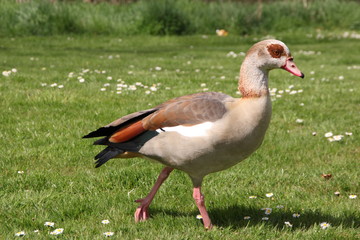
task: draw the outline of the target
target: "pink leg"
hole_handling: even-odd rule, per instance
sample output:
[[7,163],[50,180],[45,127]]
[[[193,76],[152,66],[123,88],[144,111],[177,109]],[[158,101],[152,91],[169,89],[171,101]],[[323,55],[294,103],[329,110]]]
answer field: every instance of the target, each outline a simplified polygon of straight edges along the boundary
[[212,224],[209,216],[206,209],[205,205],[204,196],[201,192],[201,187],[194,187],[193,192],[193,197],[200,212],[200,214],[202,217],[203,222],[205,229],[210,229],[212,228]]
[[140,203],[140,205],[136,210],[134,215],[135,217],[135,222],[144,221],[148,219],[149,217],[149,213],[148,208],[152,201],[156,193],[160,187],[162,183],[166,180],[169,175],[173,170],[173,168],[169,167],[165,167],[161,172],[155,184],[148,195],[145,198],[136,200],[134,201]]

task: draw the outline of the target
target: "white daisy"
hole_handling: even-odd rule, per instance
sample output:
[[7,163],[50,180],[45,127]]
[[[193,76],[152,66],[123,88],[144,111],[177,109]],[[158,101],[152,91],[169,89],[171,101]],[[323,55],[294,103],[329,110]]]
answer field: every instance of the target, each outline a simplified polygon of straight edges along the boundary
[[114,232],[104,232],[103,235],[107,236],[105,237],[110,237],[114,235]]
[[356,199],[357,197],[358,196],[353,194],[348,196],[350,197],[348,198],[352,199]]
[[266,195],[266,197],[270,198],[274,196],[275,195],[271,192],[269,193],[264,194]]
[[106,219],[107,220],[102,220],[101,223],[104,224],[109,224],[110,222],[110,221]]
[[341,141],[343,137],[343,135],[337,135],[333,136],[334,141]]
[[12,71],[4,71],[3,70],[2,75],[6,77],[10,76],[11,72]]
[[322,222],[321,224],[320,222],[320,226],[322,229],[326,229],[330,227],[330,224],[326,222]]
[[300,216],[300,214],[298,213],[294,213],[292,216],[295,218],[299,218]]
[[289,222],[287,221],[283,223],[287,226],[290,227],[294,226]]
[[265,212],[264,212],[266,215],[270,215],[272,212],[272,208],[265,208]]
[[247,220],[251,219],[251,217],[250,216],[246,216],[242,219]]
[[15,236],[21,237],[26,235],[24,231],[20,231],[20,232],[15,233]]
[[53,222],[46,222],[45,221],[44,226],[53,227],[54,227],[55,223]]
[[333,136],[333,133],[331,132],[327,132],[327,134],[326,132],[324,136],[328,138]]
[[200,220],[201,218],[202,220],[202,216],[199,214],[195,217]]
[[296,123],[303,123],[305,121],[302,119],[296,119]]
[[59,228],[57,229],[53,230],[55,231],[50,232],[50,235],[58,235],[63,233],[64,229],[63,228]]
[[130,85],[128,88],[128,89],[133,91],[137,90],[136,86],[134,85]]

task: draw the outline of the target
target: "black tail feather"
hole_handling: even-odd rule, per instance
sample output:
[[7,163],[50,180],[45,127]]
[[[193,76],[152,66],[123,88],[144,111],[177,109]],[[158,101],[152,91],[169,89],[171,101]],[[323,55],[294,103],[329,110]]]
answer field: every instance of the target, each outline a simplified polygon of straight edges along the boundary
[[97,160],[95,163],[95,168],[97,168],[104,164],[109,160],[124,152],[123,150],[116,148],[111,147],[107,147],[102,151],[95,157],[95,160]]
[[97,140],[92,144],[95,145],[108,145],[109,141],[108,142],[108,137],[104,137],[106,138],[102,138]]

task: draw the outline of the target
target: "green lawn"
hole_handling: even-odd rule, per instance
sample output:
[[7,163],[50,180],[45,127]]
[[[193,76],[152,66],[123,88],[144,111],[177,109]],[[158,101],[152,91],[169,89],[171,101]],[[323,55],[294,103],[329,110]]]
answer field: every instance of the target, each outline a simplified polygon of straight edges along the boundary
[[[237,76],[243,55],[227,56],[230,51],[245,52],[256,41],[251,37],[228,36],[224,38],[212,36],[170,37],[29,37],[0,39],[0,108],[1,119],[0,144],[0,239],[14,239],[16,232],[26,231],[25,239],[50,239],[49,231],[63,227],[65,232],[57,237],[64,239],[103,239],[106,231],[115,232],[114,239],[360,239],[360,114],[360,64],[358,51],[360,44],[358,39],[327,37],[321,40],[301,34],[297,37],[286,35],[279,37],[290,47],[298,67],[306,74],[304,79],[297,78],[284,71],[277,70],[270,73],[270,87],[274,93],[272,122],[262,147],[245,161],[228,170],[210,175],[204,179],[203,189],[209,213],[215,225],[213,230],[205,231],[196,216],[198,212],[192,198],[192,185],[187,175],[175,170],[157,194],[151,208],[152,218],[147,222],[134,224],[133,214],[137,205],[133,201],[147,194],[163,166],[140,159],[113,160],[97,170],[93,166],[93,157],[102,149],[81,137],[91,131],[131,112],[146,109],[173,97],[205,90],[218,91],[237,97]],[[341,141],[330,142],[324,135],[329,132],[344,136]],[[273,208],[268,221],[261,220],[266,216],[261,208]],[[46,221],[55,222],[55,228],[44,227]],[[324,230],[319,227],[323,221],[332,225]],[[326,180],[320,176],[324,174],[332,174],[332,179]],[[105,218],[111,221],[106,226],[100,222]],[[271,199],[264,195],[271,192],[275,195]],[[349,199],[350,194],[359,195],[356,199]],[[294,227],[285,226],[284,221],[289,221]],[[300,218],[293,218],[293,213],[300,213]],[[251,220],[244,220],[244,216],[250,216]],[[341,196],[334,195],[337,190]]]

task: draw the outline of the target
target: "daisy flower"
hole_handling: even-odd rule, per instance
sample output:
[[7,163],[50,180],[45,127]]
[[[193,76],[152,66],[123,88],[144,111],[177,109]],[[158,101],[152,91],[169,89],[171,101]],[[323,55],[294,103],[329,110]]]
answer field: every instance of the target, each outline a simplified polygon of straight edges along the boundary
[[16,235],[14,236],[21,237],[26,235],[24,231],[21,231],[14,234]]
[[46,222],[45,221],[44,226],[50,227],[54,227],[55,223],[53,222]]
[[258,197],[256,196],[249,196],[249,199],[256,199]]
[[251,217],[250,216],[246,216],[242,219],[247,220],[251,219]]
[[17,171],[18,174],[24,174],[24,171]]
[[276,208],[281,209],[285,207],[282,205],[277,205]]
[[202,220],[202,216],[199,214],[195,217],[200,220],[201,218]]
[[302,119],[296,119],[296,123],[303,123],[305,121]]
[[110,237],[114,235],[114,232],[104,232],[103,235],[107,236],[105,237]]
[[337,196],[340,196],[340,192],[338,191],[337,191],[333,193]]
[[352,199],[356,199],[357,197],[357,195],[353,194],[348,196],[350,197],[348,198]]
[[298,213],[294,213],[292,216],[295,218],[299,218],[300,216],[300,214]]
[[333,133],[331,132],[327,132],[327,134],[326,132],[324,136],[328,138],[333,136]]
[[137,87],[135,85],[131,85],[127,88],[132,91],[138,90],[137,89]]
[[264,221],[268,221],[269,219],[269,217],[263,217],[262,220]]
[[64,229],[63,228],[59,228],[57,229],[53,230],[55,231],[50,232],[51,235],[58,235],[63,233]]
[[332,138],[336,141],[338,141],[342,140],[343,136],[344,135],[336,135]]
[[352,132],[345,132],[345,135],[350,136],[352,136]]
[[330,227],[330,224],[326,222],[322,222],[321,224],[320,222],[320,226],[322,229],[326,229]]
[[270,215],[272,212],[272,208],[265,208],[265,213],[266,215]]
[[2,75],[6,77],[10,76],[11,72],[12,71],[4,71],[3,70]]
[[270,198],[274,196],[274,194],[272,193],[266,193],[266,195],[265,193],[266,197]]
[[110,221],[106,219],[107,220],[102,220],[101,223],[104,224],[109,224],[110,222]]
[[287,226],[290,227],[294,226],[289,222],[287,221],[283,223]]

